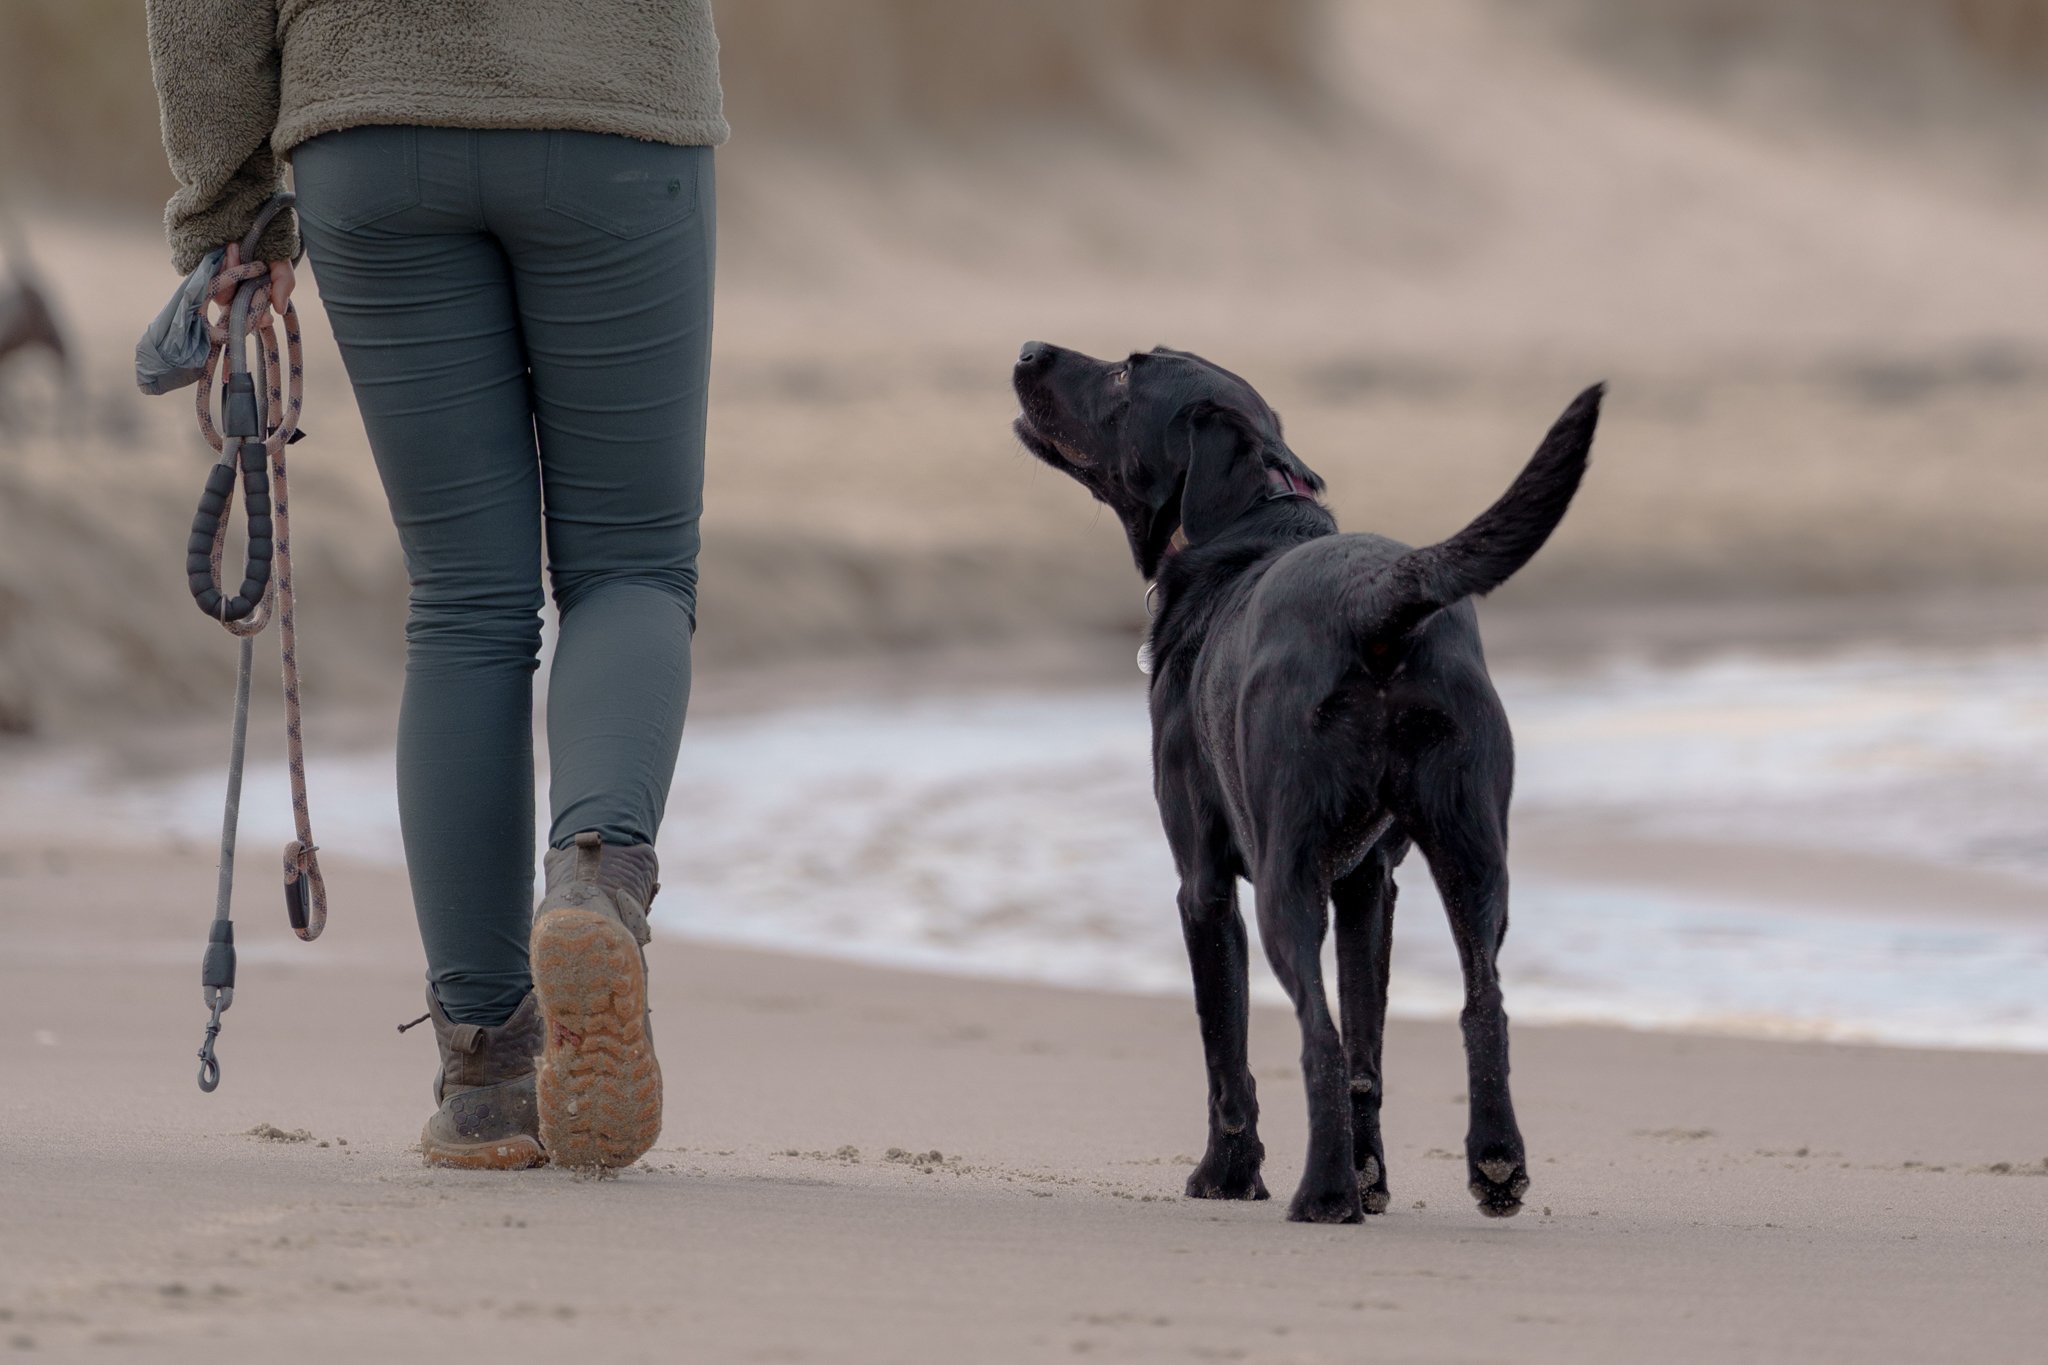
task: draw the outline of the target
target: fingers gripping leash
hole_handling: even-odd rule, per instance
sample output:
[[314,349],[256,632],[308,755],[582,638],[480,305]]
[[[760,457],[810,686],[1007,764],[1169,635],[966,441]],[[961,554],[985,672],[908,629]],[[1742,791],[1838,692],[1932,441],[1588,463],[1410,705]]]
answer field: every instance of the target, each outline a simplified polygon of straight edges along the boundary
[[[213,1047],[235,989],[235,954],[230,910],[253,660],[253,642],[275,615],[279,628],[289,768],[296,837],[284,850],[283,873],[288,921],[302,941],[319,937],[328,909],[306,800],[290,549],[286,446],[296,441],[303,398],[302,347],[296,308],[281,309],[285,348],[280,352],[277,318],[269,314],[268,266],[254,258],[257,243],[275,215],[294,201],[287,192],[268,201],[241,246],[242,264],[221,269],[210,294],[234,287],[226,316],[206,319],[211,346],[197,389],[196,413],[202,434],[221,457],[210,471],[193,522],[186,563],[189,586],[201,610],[239,638],[239,657],[215,910],[202,967],[203,1001],[211,1012],[200,1051],[199,1087],[212,1093],[221,1078]],[[241,586],[230,596],[221,585],[228,518],[238,474],[242,485],[246,545]],[[216,371],[221,376],[220,421],[215,423],[210,396]],[[257,342],[255,374],[249,371],[248,344],[253,330]]]

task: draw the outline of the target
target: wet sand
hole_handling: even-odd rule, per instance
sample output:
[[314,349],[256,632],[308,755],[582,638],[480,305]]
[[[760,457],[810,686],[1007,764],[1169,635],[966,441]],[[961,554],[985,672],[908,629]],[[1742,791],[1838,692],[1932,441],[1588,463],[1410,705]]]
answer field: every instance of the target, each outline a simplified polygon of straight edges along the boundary
[[[1524,1217],[1483,1221],[1461,1188],[1462,1070],[1452,1025],[1397,1023],[1389,1041],[1391,1213],[1357,1228],[1288,1226],[1280,1202],[1222,1206],[1178,1197],[1201,1134],[1198,1044],[1187,1004],[894,972],[661,939],[654,947],[656,1021],[669,1085],[668,1129],[644,1164],[609,1181],[428,1172],[410,1148],[428,1103],[431,1043],[391,1027],[418,1012],[418,955],[398,878],[338,860],[329,870],[336,910],[326,939],[301,946],[274,915],[259,848],[244,861],[241,988],[221,1041],[224,1087],[205,1098],[190,1077],[203,1018],[194,977],[212,870],[203,852],[106,852],[83,842],[0,852],[0,1081],[7,1236],[0,1238],[0,1340],[53,1359],[433,1359],[489,1345],[494,1359],[947,1361],[1124,1360],[1640,1360],[1650,1343],[1663,1360],[2034,1360],[2048,1321],[2048,1057],[1732,1041],[1598,1029],[1520,1027],[1516,1085],[1536,1182]],[[1263,1009],[1253,1025],[1271,1186],[1282,1199],[1299,1170],[1303,1130],[1290,1019]],[[312,1135],[303,1142],[248,1136],[259,1124]]]

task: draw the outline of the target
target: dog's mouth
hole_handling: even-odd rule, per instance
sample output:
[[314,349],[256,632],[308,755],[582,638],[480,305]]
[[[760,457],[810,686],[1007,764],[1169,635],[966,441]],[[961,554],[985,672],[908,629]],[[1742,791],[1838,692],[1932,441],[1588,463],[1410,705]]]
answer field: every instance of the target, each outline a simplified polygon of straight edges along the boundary
[[1094,459],[1071,445],[1043,432],[1034,420],[1028,405],[1013,422],[1013,430],[1023,444],[1034,453],[1045,459],[1054,459],[1076,468],[1092,468],[1097,463]]
[[1099,461],[1053,435],[1049,435],[1033,412],[1034,404],[1023,395],[1022,410],[1011,426],[1014,434],[1029,451],[1044,462],[1080,472],[1081,481],[1118,509],[1119,518],[1124,522],[1142,571],[1149,577],[1156,572],[1158,565],[1180,548],[1180,488],[1160,507],[1128,506],[1125,500],[1110,498],[1101,490]]

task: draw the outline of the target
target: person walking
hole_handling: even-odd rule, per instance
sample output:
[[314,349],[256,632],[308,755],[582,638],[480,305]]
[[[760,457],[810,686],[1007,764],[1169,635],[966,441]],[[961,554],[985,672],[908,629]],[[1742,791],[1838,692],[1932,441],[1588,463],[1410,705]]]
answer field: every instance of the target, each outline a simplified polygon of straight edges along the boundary
[[[715,207],[712,148],[727,139],[710,0],[473,0],[457,6],[394,0],[147,0],[149,43],[169,165],[179,185],[165,213],[174,266],[182,272],[244,235],[290,165],[298,204],[260,239],[277,309],[290,297],[301,235],[367,431],[411,581],[397,759],[397,799],[441,1065],[420,1146],[428,1163],[466,1167],[625,1166],[652,1146],[661,1124],[661,1078],[647,1019],[647,909],[658,888],[654,844],[675,765],[690,684],[712,312]],[[542,648],[543,550],[560,625],[547,696],[550,813],[541,904],[533,909],[532,679]]]

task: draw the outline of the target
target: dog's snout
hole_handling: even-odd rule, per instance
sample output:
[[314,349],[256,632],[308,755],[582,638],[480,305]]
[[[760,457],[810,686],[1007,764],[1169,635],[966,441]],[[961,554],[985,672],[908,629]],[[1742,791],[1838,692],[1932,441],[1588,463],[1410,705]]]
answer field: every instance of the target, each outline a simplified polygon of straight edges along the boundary
[[1019,370],[1040,368],[1050,360],[1054,348],[1048,344],[1040,341],[1028,341],[1021,348],[1016,366]]

